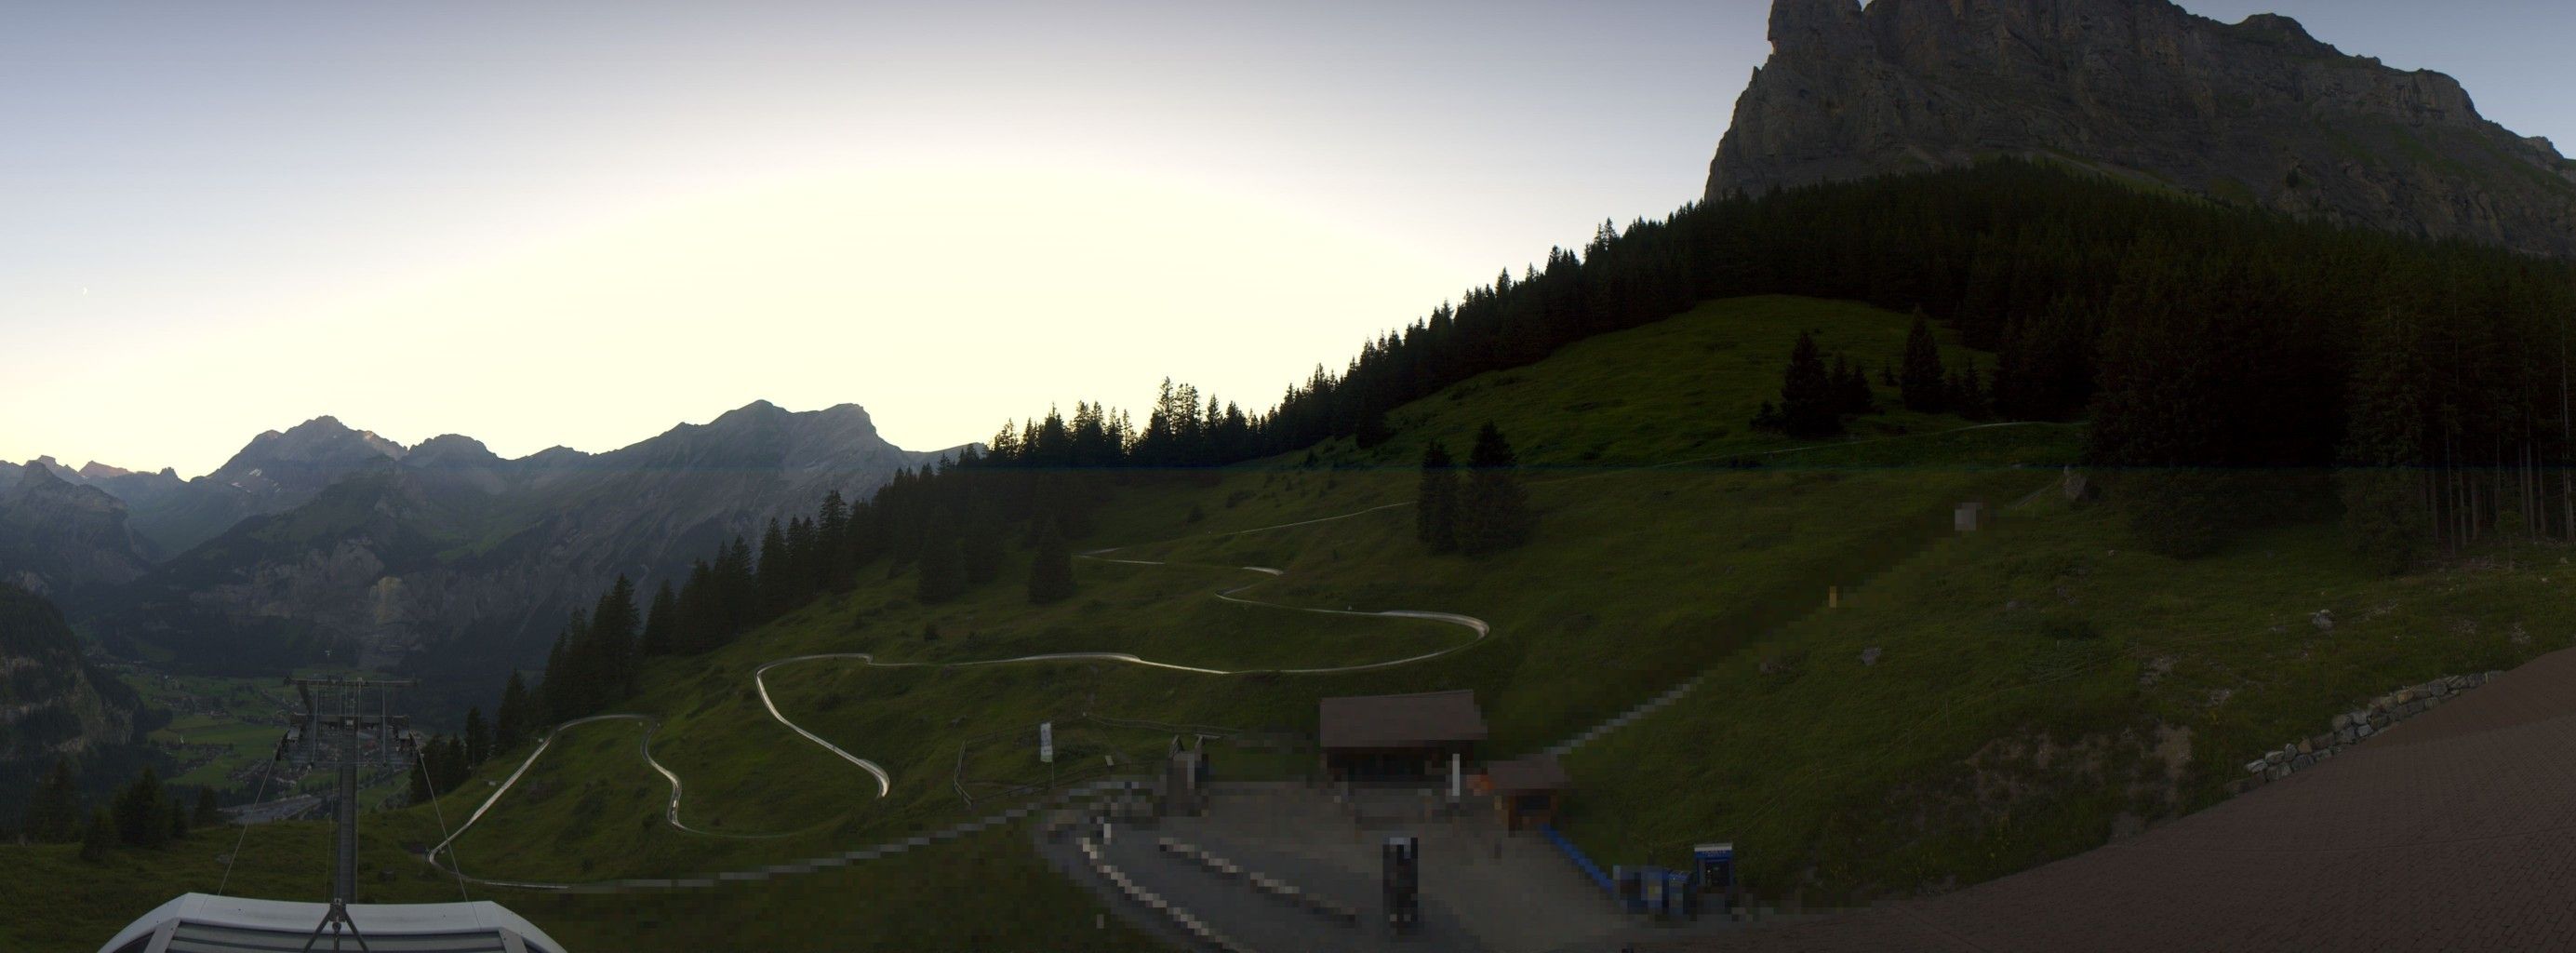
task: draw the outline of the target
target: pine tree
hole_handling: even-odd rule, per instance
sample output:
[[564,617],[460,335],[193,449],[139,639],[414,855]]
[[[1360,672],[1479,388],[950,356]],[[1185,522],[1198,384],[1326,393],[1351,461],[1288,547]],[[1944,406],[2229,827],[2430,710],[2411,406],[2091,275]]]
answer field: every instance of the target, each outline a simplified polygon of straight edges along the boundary
[[1454,552],[1458,547],[1458,517],[1460,502],[1459,480],[1453,462],[1439,442],[1435,441],[1426,446],[1421,467],[1421,476],[1417,499],[1417,537],[1431,553]]
[[1898,382],[1903,402],[1909,410],[1932,413],[1951,409],[1952,379],[1944,369],[1936,337],[1925,314],[1917,309],[1903,354],[1903,372]]
[[818,591],[846,592],[854,585],[852,525],[849,508],[837,489],[828,492],[819,509],[816,525],[818,552],[814,569],[816,577],[814,584]]
[[634,599],[634,586],[622,573],[616,579],[610,591],[602,596],[594,611],[590,624],[590,641],[594,647],[594,670],[585,674],[595,680],[594,697],[598,706],[633,695],[640,668],[636,650],[639,615]]
[[494,730],[494,748],[495,752],[515,749],[529,730],[532,702],[520,672],[513,670],[509,676],[496,714]]
[[415,806],[428,803],[431,799],[431,792],[427,764],[432,752],[432,747],[424,745],[412,765],[409,778],[408,803]]
[[998,578],[1004,557],[1001,527],[988,516],[980,516],[971,522],[960,544],[962,578],[967,587],[980,586]]
[[2420,344],[2408,321],[2393,314],[2385,314],[2366,325],[2355,350],[2355,359],[2347,389],[2347,433],[2342,455],[2345,467],[2336,473],[2344,506],[2343,527],[2351,548],[2381,571],[2393,575],[2411,567],[2421,550],[2433,517],[2420,490],[2426,415],[2423,378],[2414,365]]
[[798,515],[787,523],[787,564],[781,568],[780,586],[786,597],[786,605],[790,608],[803,603],[816,591],[816,568],[819,554],[818,537],[812,520]]
[[963,559],[958,541],[952,536],[944,536],[929,543],[921,555],[917,569],[917,597],[920,602],[930,604],[947,602],[961,595],[964,589]]
[[675,632],[678,623],[677,596],[670,582],[665,579],[659,586],[653,598],[639,638],[638,653],[646,657],[671,654],[677,650],[678,642]]
[[[566,628],[560,630],[550,649],[541,677],[542,698],[548,719],[554,721],[570,720],[574,706],[573,692],[556,682],[566,674],[566,664],[572,627],[569,623]],[[577,612],[572,624],[579,621]]]
[[166,811],[169,820],[170,836],[173,841],[186,839],[190,831],[190,809],[184,800],[174,797],[170,802]]
[[147,765],[134,781],[121,791],[115,800],[114,819],[120,842],[127,845],[157,849],[168,842],[172,828],[168,815],[169,805],[155,771]]
[[573,611],[559,634],[543,678],[542,689],[550,720],[560,722],[592,714],[599,703],[591,660],[596,656],[588,632],[588,622],[580,611]]
[[464,723],[463,744],[464,760],[469,767],[482,764],[491,755],[491,736],[479,707],[470,707]]
[[1042,520],[1043,525],[1035,545],[1028,583],[1028,601],[1037,604],[1048,604],[1061,601],[1074,595],[1075,587],[1069,546],[1052,520]]
[[779,521],[772,517],[762,537],[756,573],[759,613],[752,623],[778,617],[794,606],[795,571],[785,533]]
[[707,560],[694,560],[690,572],[680,589],[677,602],[678,612],[673,635],[678,652],[685,654],[697,654],[711,649],[722,643],[722,610],[713,568]]
[[1516,456],[1495,424],[1488,422],[1480,430],[1468,461],[1470,473],[1458,507],[1456,533],[1459,550],[1471,554],[1489,553],[1521,545],[1530,536],[1534,520],[1515,472]]
[[212,827],[222,823],[222,815],[217,797],[212,788],[200,788],[192,819],[194,825],[200,827]]
[[22,830],[30,840],[40,843],[68,843],[78,838],[82,812],[77,786],[67,760],[58,758],[29,800],[22,819]]
[[469,779],[471,770],[467,762],[465,747],[461,739],[453,736],[443,736],[433,742],[437,755],[428,762],[436,791],[453,791],[459,788]]
[[1356,446],[1362,450],[1373,449],[1386,443],[1393,435],[1385,420],[1384,413],[1376,411],[1369,411],[1361,414],[1353,435]]
[[116,825],[107,808],[100,807],[91,811],[80,832],[81,847],[79,855],[82,860],[90,862],[103,860],[118,840]]
[[759,590],[750,543],[744,537],[736,536],[728,547],[722,551],[712,568],[711,580],[715,601],[715,638],[707,644],[709,648],[727,643],[754,624],[759,605]]
[[1789,436],[1808,438],[1830,435],[1841,430],[1835,384],[1811,333],[1801,332],[1796,341],[1785,373],[1778,415],[1783,429]]
[[1946,375],[1943,387],[1943,403],[1946,408],[1965,418],[1982,420],[1990,416],[1987,396],[1980,382],[1979,372],[1971,366],[1952,370]]
[[1875,400],[1866,376],[1855,363],[1838,354],[1834,362],[1832,374],[1835,397],[1834,402],[1837,415],[1855,415],[1871,413],[1876,409]]

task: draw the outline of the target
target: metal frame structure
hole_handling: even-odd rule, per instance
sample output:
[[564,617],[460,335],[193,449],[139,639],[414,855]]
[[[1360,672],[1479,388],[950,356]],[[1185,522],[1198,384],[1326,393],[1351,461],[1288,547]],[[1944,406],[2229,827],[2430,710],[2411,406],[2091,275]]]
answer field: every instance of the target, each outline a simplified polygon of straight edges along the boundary
[[419,756],[419,740],[409,727],[409,717],[394,712],[395,691],[418,686],[416,681],[334,677],[291,677],[303,708],[292,713],[292,726],[280,743],[279,758],[309,768],[336,769],[335,860],[332,894],[327,911],[305,946],[309,951],[327,930],[333,937],[332,950],[339,950],[343,933],[363,951],[369,948],[347,910],[356,895],[358,774],[361,767],[410,767]]

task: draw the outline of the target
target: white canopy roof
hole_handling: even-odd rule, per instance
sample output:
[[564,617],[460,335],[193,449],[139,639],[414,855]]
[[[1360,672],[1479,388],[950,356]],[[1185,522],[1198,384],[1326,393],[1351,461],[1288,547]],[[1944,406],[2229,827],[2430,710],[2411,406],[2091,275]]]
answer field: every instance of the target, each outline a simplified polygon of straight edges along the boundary
[[[191,892],[170,901],[135,921],[100,949],[100,953],[245,953],[302,950],[328,912],[328,904],[216,896]],[[350,904],[346,910],[367,948],[375,953],[564,953],[563,948],[531,923],[492,901],[422,904]],[[313,950],[333,950],[332,937],[326,932]],[[360,946],[344,936],[338,949],[354,951]]]

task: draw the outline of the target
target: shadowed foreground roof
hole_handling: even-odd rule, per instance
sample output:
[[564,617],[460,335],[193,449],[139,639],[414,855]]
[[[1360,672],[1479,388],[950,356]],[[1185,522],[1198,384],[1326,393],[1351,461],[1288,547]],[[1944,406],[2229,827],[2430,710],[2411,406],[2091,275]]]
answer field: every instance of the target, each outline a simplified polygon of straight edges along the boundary
[[[329,909],[327,904],[218,896],[189,892],[140,917],[101,948],[101,953],[196,953],[201,950],[234,953],[304,950]],[[492,901],[421,904],[349,904],[349,918],[370,950],[410,953],[563,953],[563,948],[530,922]],[[312,949],[332,950],[332,936],[326,932]],[[360,946],[343,935],[341,950],[356,950]]]
[[1417,747],[1441,743],[1484,740],[1487,731],[1471,689],[1416,694],[1327,698],[1319,700],[1321,746],[1328,749]]

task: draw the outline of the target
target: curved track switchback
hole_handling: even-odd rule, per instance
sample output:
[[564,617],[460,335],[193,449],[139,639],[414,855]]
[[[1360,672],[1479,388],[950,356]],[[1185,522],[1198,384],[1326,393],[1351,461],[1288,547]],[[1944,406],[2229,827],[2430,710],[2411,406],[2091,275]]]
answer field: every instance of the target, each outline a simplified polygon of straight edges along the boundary
[[[1283,569],[1261,566],[1227,567],[1268,577],[1211,593],[1214,598],[1238,604],[1323,615],[1418,619],[1458,626],[1473,632],[1469,640],[1447,648],[1402,658],[1354,664],[1297,668],[1230,670],[1161,662],[1122,652],[1100,651],[1061,652],[958,662],[886,662],[867,652],[800,654],[764,662],[753,671],[753,687],[767,714],[785,728],[872,776],[881,799],[891,793],[893,774],[880,764],[846,749],[785,717],[771,695],[764,677],[772,670],[787,665],[823,661],[854,661],[873,668],[958,668],[1044,662],[1110,662],[1218,677],[1252,674],[1323,675],[1379,670],[1427,662],[1480,644],[1491,636],[1491,626],[1482,619],[1458,613],[1410,609],[1365,611],[1301,607],[1244,598],[1239,593],[1286,575]],[[637,720],[647,724],[640,751],[647,763],[672,787],[664,818],[672,828],[696,835],[742,839],[782,837],[786,834],[731,834],[694,828],[681,821],[682,781],[652,757],[649,744],[660,723],[648,716],[630,713],[593,716],[557,724],[505,781],[425,856],[430,863],[464,879],[491,886],[567,889],[581,885],[490,880],[463,874],[452,867],[452,845],[504,796],[564,731],[586,724],[615,720]],[[1084,559],[1107,563],[1143,566],[1175,566],[1167,561],[1117,558],[1112,553],[1166,543],[1240,536],[1345,520],[1414,505],[1411,501],[1398,501],[1318,518],[1092,550],[1079,555]],[[1789,448],[1750,454],[1763,457],[1889,441],[1927,438],[1970,431],[2048,425],[2011,422],[1969,426],[1949,430]],[[1738,455],[1665,462],[1645,469],[1662,469],[1729,459]],[[1532,486],[1566,482],[1608,474],[1590,474],[1534,482]],[[451,863],[441,865],[438,856],[448,851]]]
[[[1237,594],[1286,575],[1285,571],[1271,566],[1230,567],[1266,577],[1212,593],[1212,597],[1237,604],[1324,615],[1416,619],[1458,626],[1470,631],[1473,637],[1450,647],[1402,658],[1345,665],[1279,669],[1221,669],[1156,661],[1120,651],[1074,651],[955,662],[880,661],[872,652],[802,654],[765,661],[752,671],[754,692],[770,718],[802,738],[867,773],[875,783],[879,799],[891,794],[893,775],[883,765],[851,751],[794,722],[780,710],[765,681],[768,673],[783,666],[822,661],[853,661],[870,668],[964,668],[1047,662],[1110,662],[1216,677],[1239,676],[1256,672],[1291,675],[1323,675],[1377,670],[1421,663],[1478,645],[1491,636],[1491,626],[1482,619],[1458,613],[1405,609],[1369,611],[1301,607],[1244,598]],[[646,725],[638,750],[648,765],[671,785],[664,819],[671,828],[697,835],[738,839],[777,838],[787,834],[739,834],[711,831],[687,825],[681,818],[683,784],[679,776],[653,758],[649,744],[660,722],[644,714],[621,713],[590,716],[565,722],[551,728],[519,766],[451,832],[425,855],[430,864],[482,885],[556,890],[574,888],[575,884],[485,879],[463,874],[454,867],[452,846],[499,802],[567,730],[594,723],[629,720]],[[1338,515],[1194,537],[1211,538],[1259,533],[1343,520],[1411,505],[1406,502],[1374,506]],[[1144,566],[1170,566],[1166,561],[1114,558],[1108,554],[1175,539],[1088,551],[1081,558],[1100,562]]]

